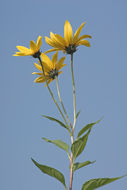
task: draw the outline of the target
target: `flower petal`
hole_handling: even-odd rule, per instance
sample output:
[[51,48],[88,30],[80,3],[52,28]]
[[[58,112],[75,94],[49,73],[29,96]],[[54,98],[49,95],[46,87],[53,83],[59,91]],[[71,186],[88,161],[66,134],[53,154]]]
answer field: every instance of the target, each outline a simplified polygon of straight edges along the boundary
[[89,47],[90,47],[90,45],[89,41],[85,40],[81,40],[75,45],[83,45]]
[[51,39],[47,37],[45,37],[45,40],[47,44],[53,47],[55,46],[55,45]]
[[38,50],[36,45],[34,41],[32,41],[34,40],[30,41],[30,48],[33,52],[37,52]]
[[73,43],[76,43],[79,37],[81,31],[85,24],[85,22],[81,24],[81,25],[77,30],[74,35]]
[[92,36],[88,35],[82,35],[78,40],[78,41],[83,39],[86,38],[92,38]]
[[41,58],[43,63],[44,62],[50,70],[51,69],[53,68],[53,64],[49,57],[45,54],[43,53],[41,53]]
[[17,53],[12,55],[14,56],[27,56],[27,55],[21,52],[15,52]]
[[58,50],[52,57],[53,69],[55,69],[55,66],[57,62],[58,54]]
[[42,37],[40,35],[37,40],[37,47],[38,51],[39,51],[42,44]]
[[40,71],[42,72],[42,68],[41,65],[36,64],[38,63],[34,63],[35,67]]
[[50,33],[50,35],[52,42],[56,45],[53,47],[56,47],[64,49],[65,46],[60,42],[62,41],[59,41],[57,37],[55,36],[56,35],[51,32]]
[[20,52],[24,53],[28,52],[26,53],[31,52],[31,50],[23,46],[16,46],[16,47]]
[[37,83],[41,83],[45,82],[45,78],[43,77],[39,77],[35,79],[34,82]]
[[58,51],[62,49],[56,48],[52,48],[54,49],[50,49],[45,52],[45,54],[55,51]]
[[73,33],[71,25],[69,22],[70,21],[65,21],[64,30],[64,36],[66,43],[67,46],[72,43],[73,37]]
[[56,65],[57,66],[55,66],[57,70],[59,70],[67,64],[63,64],[65,60],[65,56],[63,57],[62,57]]
[[46,43],[53,47],[61,49],[61,46],[53,40],[47,37],[45,37],[45,39]]
[[32,74],[40,75],[43,76],[43,74],[41,73],[33,72]]
[[65,47],[66,45],[65,39],[61,36],[58,34],[54,34],[58,41]]
[[58,71],[58,75],[62,74],[63,72],[64,71],[60,71],[59,73]]

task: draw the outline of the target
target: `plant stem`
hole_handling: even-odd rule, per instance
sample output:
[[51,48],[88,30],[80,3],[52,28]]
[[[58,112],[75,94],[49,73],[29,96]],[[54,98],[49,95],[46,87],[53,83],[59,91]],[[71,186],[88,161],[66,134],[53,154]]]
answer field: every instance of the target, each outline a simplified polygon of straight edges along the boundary
[[[69,190],[73,190],[72,189],[73,175],[73,155],[71,151],[70,164],[70,179]],[[72,130],[71,142],[73,145],[74,140],[73,133],[73,128]]]
[[59,88],[58,77],[56,77],[56,82],[58,95],[60,102],[66,117],[69,123],[71,128],[72,128],[72,125],[67,114],[66,110],[62,101]]
[[51,96],[59,111],[64,120],[65,123],[69,130],[69,128],[67,122],[58,104],[54,97],[52,92],[48,84],[47,79],[45,75],[45,73],[42,61],[40,57],[40,55],[38,58],[40,62],[42,69],[45,80],[47,87]]
[[[71,70],[72,76],[73,90],[73,103],[74,117],[73,125],[72,132],[71,140],[71,144],[73,144],[74,140],[74,132],[76,121],[76,105],[75,90],[75,83],[74,79],[73,64],[73,52],[71,55]],[[72,190],[73,176],[73,154],[71,151],[70,166],[70,181],[69,190]]]
[[71,55],[71,70],[72,76],[73,90],[73,106],[74,112],[74,116],[73,129],[75,128],[76,120],[76,105],[75,92],[75,83],[74,78],[73,65],[73,52]]

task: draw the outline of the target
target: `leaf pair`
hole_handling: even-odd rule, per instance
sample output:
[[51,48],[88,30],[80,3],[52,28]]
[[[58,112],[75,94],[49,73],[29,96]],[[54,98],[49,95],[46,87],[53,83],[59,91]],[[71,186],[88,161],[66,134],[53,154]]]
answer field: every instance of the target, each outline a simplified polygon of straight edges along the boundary
[[89,135],[91,130],[88,130],[88,131],[85,135],[74,142],[71,147],[71,152],[72,150],[74,160],[82,153],[86,145],[87,141]]
[[[102,120],[99,120],[96,122],[88,124],[81,129],[78,134],[77,139],[72,145],[71,150],[73,154],[74,160],[82,153],[85,148],[88,138],[88,137],[93,126],[101,121]],[[89,161],[85,161],[87,162],[78,163],[74,163],[73,167],[73,171],[77,170],[87,165],[94,163],[96,161],[91,162]],[[87,131],[89,131],[83,136],[82,135]],[[82,137],[80,137],[81,135]]]
[[[88,138],[88,137],[93,126],[101,121],[102,120],[99,120],[96,122],[88,124],[82,128],[79,132],[77,136],[77,140],[72,144],[71,150],[73,154],[74,160],[82,153],[86,145]],[[82,135],[87,131],[89,131],[83,136]],[[81,135],[82,137],[80,137]]]
[[[95,190],[95,189],[108,184],[112,182],[122,178],[126,176],[127,175],[123,176],[122,176],[114,178],[102,178],[92,179],[84,183],[82,187],[82,190]],[[50,176],[55,178],[63,184],[66,190],[67,190],[67,187],[66,187],[64,175],[59,171],[55,169],[48,166],[42,165],[41,165],[38,163],[33,159],[32,158],[33,163],[44,173]],[[87,163],[86,165],[90,164],[89,162],[88,164],[89,160]],[[76,169],[77,168],[73,169],[76,170]],[[76,165],[75,166],[76,168]]]

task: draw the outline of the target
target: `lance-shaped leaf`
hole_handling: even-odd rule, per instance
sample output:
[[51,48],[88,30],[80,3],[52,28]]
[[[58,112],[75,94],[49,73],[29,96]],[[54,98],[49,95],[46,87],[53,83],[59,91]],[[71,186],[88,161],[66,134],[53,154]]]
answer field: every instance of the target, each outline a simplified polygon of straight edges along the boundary
[[75,171],[81,168],[90,164],[96,163],[94,162],[96,161],[90,162],[92,161],[88,161],[80,163],[78,162],[73,165],[73,171]]
[[64,123],[57,119],[56,118],[44,115],[41,116],[50,120],[58,123],[63,127],[67,129],[69,128],[64,124]]
[[89,130],[85,135],[74,142],[71,147],[71,150],[73,154],[74,159],[76,159],[83,151],[85,147],[89,134],[91,130]]
[[95,124],[99,123],[101,120],[100,120],[96,121],[96,122],[85,125],[79,132],[77,136],[77,138],[78,138],[88,130],[92,128]]
[[76,119],[77,119],[81,111],[79,110],[76,115]]
[[44,173],[48,175],[57,179],[58,180],[64,185],[65,189],[67,189],[65,182],[65,179],[63,174],[57,170],[48,166],[44,165],[41,165],[38,163],[33,159],[32,158],[33,163]]
[[83,184],[82,189],[83,190],[95,190],[95,189],[108,184],[112,182],[122,178],[123,177],[125,176],[120,176],[122,177],[110,178],[102,178],[92,179]]
[[64,150],[69,154],[69,145],[64,142],[60,140],[50,140],[46,138],[41,138],[47,142],[55,144],[55,145]]

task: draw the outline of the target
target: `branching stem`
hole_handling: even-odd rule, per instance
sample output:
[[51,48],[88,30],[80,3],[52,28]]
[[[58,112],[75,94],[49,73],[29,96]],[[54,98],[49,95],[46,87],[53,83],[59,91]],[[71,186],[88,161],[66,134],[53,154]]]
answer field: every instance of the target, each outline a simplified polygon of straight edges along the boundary
[[62,100],[61,97],[59,88],[58,77],[56,77],[56,82],[58,95],[60,102],[66,117],[69,123],[71,128],[72,128],[72,125],[70,121],[65,108]]
[[38,58],[40,62],[42,69],[42,70],[45,80],[47,87],[51,96],[59,111],[67,127],[69,128],[69,127],[65,118],[56,100],[55,99],[53,94],[48,84],[47,79],[45,75],[45,73],[42,61],[40,57],[40,55]]

